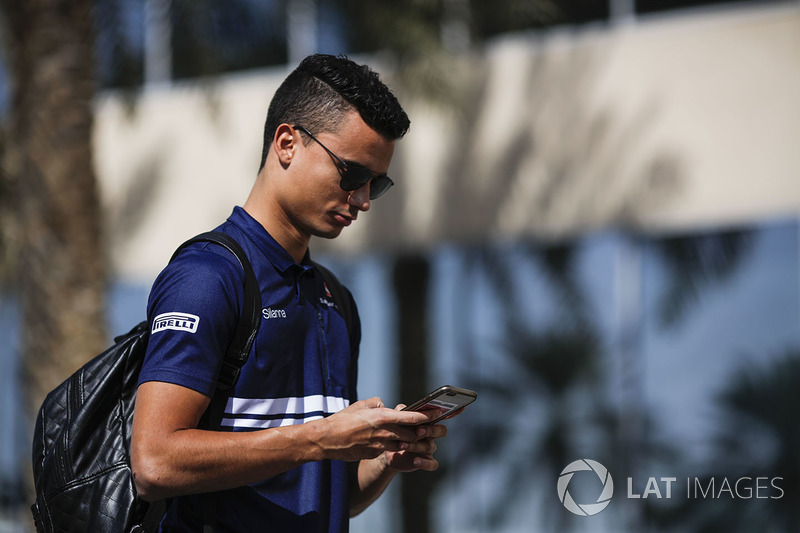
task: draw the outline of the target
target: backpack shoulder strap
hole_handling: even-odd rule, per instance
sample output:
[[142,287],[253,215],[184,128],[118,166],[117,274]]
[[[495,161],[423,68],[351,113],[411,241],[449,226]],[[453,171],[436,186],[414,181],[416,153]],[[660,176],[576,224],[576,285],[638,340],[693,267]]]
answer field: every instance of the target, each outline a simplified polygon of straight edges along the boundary
[[[218,244],[226,248],[238,259],[245,273],[244,302],[241,315],[233,338],[226,352],[217,383],[217,391],[214,395],[208,408],[201,419],[200,426],[207,427],[212,417],[220,418],[230,391],[237,382],[243,366],[247,360],[258,330],[261,318],[261,298],[259,286],[250,262],[240,245],[230,236],[222,232],[210,231],[196,236],[183,243],[172,256],[171,261],[186,247],[196,242],[210,242]],[[203,532],[213,532],[216,522],[217,506],[213,493],[203,494]]]
[[216,231],[211,231],[196,236],[183,243],[174,253],[170,261],[174,260],[183,249],[192,244],[200,242],[211,242],[222,246],[227,249],[237,258],[245,273],[244,296],[244,302],[241,315],[233,338],[227,350],[217,383],[217,390],[229,390],[236,384],[242,367],[248,358],[250,350],[257,334],[260,321],[261,298],[260,291],[252,266],[240,245],[230,236],[224,233]]
[[334,274],[326,267],[312,260],[312,264],[317,271],[322,275],[323,280],[326,284],[331,292],[334,301],[339,307],[342,316],[346,324],[349,338],[352,334],[353,324],[353,311],[350,298],[345,288]]

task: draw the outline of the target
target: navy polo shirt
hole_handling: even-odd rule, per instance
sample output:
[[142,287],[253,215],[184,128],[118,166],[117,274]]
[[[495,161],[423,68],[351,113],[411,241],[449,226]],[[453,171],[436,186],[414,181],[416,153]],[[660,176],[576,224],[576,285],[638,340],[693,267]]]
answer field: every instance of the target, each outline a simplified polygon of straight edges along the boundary
[[[238,206],[217,230],[229,234],[242,246],[252,265],[261,290],[262,318],[255,343],[220,420],[211,421],[212,429],[223,431],[252,431],[303,423],[328,416],[356,401],[357,363],[360,325],[354,303],[351,335],[320,274],[312,268],[308,254],[298,265],[258,222]],[[187,248],[158,275],[150,294],[147,313],[151,335],[139,382],[160,381],[181,385],[212,397],[218,373],[240,316],[244,297],[244,273],[236,257],[215,243],[196,243]],[[214,494],[217,505],[217,531],[347,531],[349,518],[347,463],[327,460],[306,464],[254,484]],[[162,524],[162,531],[201,531],[203,496],[174,497]]]

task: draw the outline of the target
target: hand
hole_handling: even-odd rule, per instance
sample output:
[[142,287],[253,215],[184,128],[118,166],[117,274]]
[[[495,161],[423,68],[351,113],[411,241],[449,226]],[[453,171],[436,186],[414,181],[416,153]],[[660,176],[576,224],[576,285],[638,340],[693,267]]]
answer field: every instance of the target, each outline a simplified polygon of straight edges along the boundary
[[[439,424],[417,426],[415,431],[419,440],[409,444],[407,448],[397,451],[386,451],[383,458],[388,469],[400,472],[408,472],[417,470],[435,471],[439,466],[438,461],[434,459],[433,455],[437,448],[435,439],[446,436],[447,432],[446,426]],[[431,415],[431,421],[440,415],[440,411],[426,411]],[[404,408],[405,404],[400,404],[394,409],[399,411]],[[461,410],[446,417],[450,418],[460,413]]]
[[[324,451],[324,455],[329,458],[350,461],[375,458],[386,452],[405,452],[398,456],[391,455],[393,466],[387,463],[393,469],[404,468],[413,469],[426,467],[431,468],[432,454],[435,449],[432,439],[443,435],[446,430],[443,426],[421,426],[429,423],[439,415],[440,411],[417,412],[400,410],[402,405],[393,410],[385,407],[382,401],[377,397],[357,402],[325,419],[318,442]],[[422,466],[413,466],[417,456],[423,460]]]
[[[387,417],[412,414],[417,425],[404,425],[402,439],[386,441],[383,451],[373,459],[360,461],[354,468],[354,488],[351,494],[350,506],[351,516],[355,516],[372,503],[385,489],[393,477],[399,472],[407,472],[417,470],[435,471],[440,465],[433,457],[436,447],[434,440],[447,434],[446,426],[430,423],[441,415],[441,411],[433,410],[424,412],[402,411],[405,406],[401,404],[393,410],[385,409],[381,401],[374,398],[368,401],[375,407],[379,401],[382,412],[388,411]],[[335,415],[326,420],[333,419]]]

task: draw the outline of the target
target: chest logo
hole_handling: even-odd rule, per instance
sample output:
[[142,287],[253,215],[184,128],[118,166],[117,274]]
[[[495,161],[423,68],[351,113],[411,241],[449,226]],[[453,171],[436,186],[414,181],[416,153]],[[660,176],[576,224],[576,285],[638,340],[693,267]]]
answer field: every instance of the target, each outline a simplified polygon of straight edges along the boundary
[[268,307],[262,309],[262,314],[264,319],[285,319],[287,315],[285,309],[273,309]]
[[199,321],[199,317],[193,314],[174,312],[159,314],[153,321],[152,334],[165,330],[170,330],[185,331],[191,333],[195,333],[197,329]]

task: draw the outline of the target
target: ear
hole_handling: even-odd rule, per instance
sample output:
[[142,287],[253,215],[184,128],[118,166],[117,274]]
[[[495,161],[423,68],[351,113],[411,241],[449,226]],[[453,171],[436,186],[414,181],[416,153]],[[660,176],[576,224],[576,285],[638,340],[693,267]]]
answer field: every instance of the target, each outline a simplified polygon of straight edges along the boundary
[[296,144],[300,141],[299,134],[289,125],[284,123],[277,127],[273,141],[273,148],[282,166],[286,167],[290,164],[295,152]]

